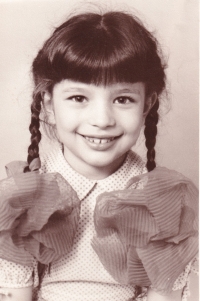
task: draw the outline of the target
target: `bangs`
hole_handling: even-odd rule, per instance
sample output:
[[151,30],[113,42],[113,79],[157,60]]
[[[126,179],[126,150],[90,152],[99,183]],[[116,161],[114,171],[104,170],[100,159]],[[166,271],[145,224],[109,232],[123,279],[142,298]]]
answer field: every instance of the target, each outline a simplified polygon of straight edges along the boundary
[[55,83],[65,79],[68,79],[85,83],[99,85],[107,85],[118,82],[128,82],[132,83],[141,81],[150,82],[152,77],[155,81],[160,75],[158,71],[160,64],[159,58],[157,54],[155,41],[149,32],[136,20],[130,16],[118,12],[114,13],[108,13],[102,16],[97,14],[87,14],[76,16],[67,21],[56,29],[52,37],[47,41],[39,55],[34,62],[33,69],[41,70],[40,74],[40,78],[47,78],[51,80]]
[[67,59],[59,62],[61,64],[55,63],[56,67],[56,76],[58,77],[58,81],[64,79],[69,79],[85,83],[99,85],[107,85],[118,82],[130,82],[132,83],[140,81],[146,81],[146,76],[145,76],[143,63],[138,62],[136,58],[135,59],[127,57],[123,58],[116,54],[110,56],[102,57],[102,55],[96,57],[96,52],[95,55],[86,59],[80,56],[78,60],[71,60]]

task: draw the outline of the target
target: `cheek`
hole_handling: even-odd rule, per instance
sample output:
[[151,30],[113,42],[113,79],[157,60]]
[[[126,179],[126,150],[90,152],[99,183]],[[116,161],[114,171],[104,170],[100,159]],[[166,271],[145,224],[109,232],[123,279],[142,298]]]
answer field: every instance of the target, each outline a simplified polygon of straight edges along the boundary
[[77,116],[70,111],[71,110],[62,109],[58,109],[54,111],[55,117],[55,121],[57,129],[69,130],[69,131],[74,129],[77,126],[78,120]]
[[142,113],[140,112],[137,113],[127,115],[129,116],[124,117],[122,121],[124,129],[127,133],[132,134],[137,134],[141,129],[144,123],[144,117]]

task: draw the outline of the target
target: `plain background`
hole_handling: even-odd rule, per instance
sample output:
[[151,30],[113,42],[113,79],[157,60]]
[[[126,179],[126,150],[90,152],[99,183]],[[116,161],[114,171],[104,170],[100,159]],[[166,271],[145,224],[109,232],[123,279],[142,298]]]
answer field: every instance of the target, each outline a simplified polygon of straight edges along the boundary
[[[30,136],[28,130],[30,118],[30,108],[32,88],[31,73],[31,64],[39,49],[52,32],[53,28],[63,22],[69,13],[76,11],[98,10],[99,4],[104,11],[110,9],[120,9],[134,13],[154,32],[160,43],[168,62],[167,76],[168,80],[168,98],[163,100],[162,111],[156,147],[158,165],[179,171],[191,179],[198,186],[198,62],[198,0],[126,0],[122,1],[114,0],[93,0],[89,2],[74,0],[25,0],[21,1],[13,0],[0,1],[0,178],[4,178],[6,174],[4,168],[5,164],[13,160],[26,160]],[[197,278],[192,277],[192,290],[191,301],[198,301],[197,289],[198,285]],[[143,137],[140,137],[137,150],[143,157],[145,153]]]

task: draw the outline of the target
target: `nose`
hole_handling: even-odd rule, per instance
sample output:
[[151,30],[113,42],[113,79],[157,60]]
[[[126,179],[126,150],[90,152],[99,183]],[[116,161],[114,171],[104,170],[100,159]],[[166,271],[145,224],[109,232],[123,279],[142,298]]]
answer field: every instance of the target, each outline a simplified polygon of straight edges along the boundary
[[103,129],[104,128],[110,127],[115,125],[116,121],[115,120],[115,116],[114,111],[111,104],[109,104],[102,100],[100,100],[97,104],[97,102],[92,106],[90,111],[89,114],[89,123],[93,126],[95,126]]

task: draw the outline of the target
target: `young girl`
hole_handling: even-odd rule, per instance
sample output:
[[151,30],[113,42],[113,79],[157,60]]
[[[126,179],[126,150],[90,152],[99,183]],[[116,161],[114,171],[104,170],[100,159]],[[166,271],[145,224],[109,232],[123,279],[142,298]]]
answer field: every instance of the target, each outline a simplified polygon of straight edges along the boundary
[[[155,167],[155,149],[160,95],[165,88],[165,67],[158,49],[158,42],[136,17],[122,12],[109,12],[104,14],[89,13],[73,16],[54,31],[53,35],[46,41],[33,63],[33,73],[35,86],[31,108],[31,143],[28,150],[27,162],[13,162],[7,165],[8,178],[0,182],[0,200],[1,204],[0,233],[0,281],[2,300],[77,301],[123,301],[127,300],[170,301],[186,300],[188,289],[188,277],[193,268],[197,251],[197,190],[189,180],[179,173],[163,168]],[[40,126],[42,120],[52,138],[56,138],[60,144],[41,158],[39,152],[39,144],[41,139]],[[136,143],[143,124],[147,150],[147,164],[131,149]]]

